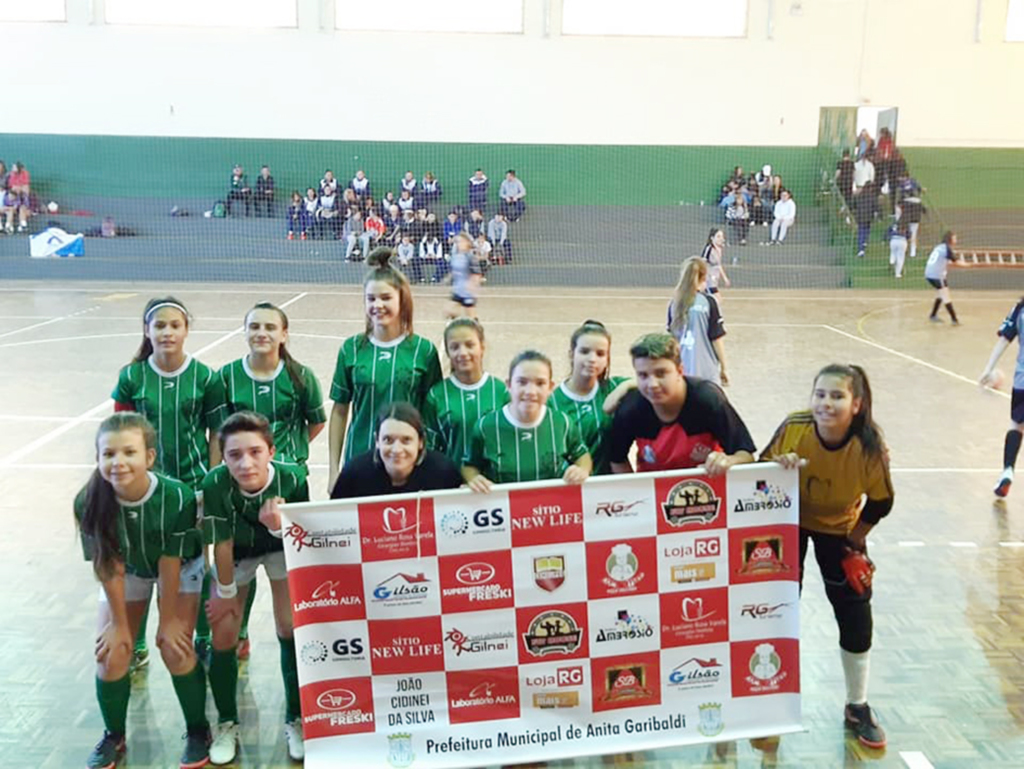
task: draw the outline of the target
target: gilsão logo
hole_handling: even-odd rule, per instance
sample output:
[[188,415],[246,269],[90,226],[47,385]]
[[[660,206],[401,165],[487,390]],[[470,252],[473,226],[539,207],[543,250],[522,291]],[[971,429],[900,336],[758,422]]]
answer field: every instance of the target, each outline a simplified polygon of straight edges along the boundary
[[704,659],[697,657],[692,657],[677,665],[670,673],[668,679],[669,685],[678,689],[691,689],[706,688],[714,685],[720,681],[723,666],[719,663],[715,657]]
[[430,590],[430,581],[422,572],[414,575],[402,573],[397,573],[378,584],[374,589],[372,594],[374,602],[391,606],[407,606],[420,604],[424,601]]

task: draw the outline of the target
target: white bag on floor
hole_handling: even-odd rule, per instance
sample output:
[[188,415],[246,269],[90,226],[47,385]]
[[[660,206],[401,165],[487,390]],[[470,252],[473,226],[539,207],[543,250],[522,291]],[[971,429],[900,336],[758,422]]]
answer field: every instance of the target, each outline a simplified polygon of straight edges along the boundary
[[30,257],[35,258],[62,257],[72,257],[84,255],[84,234],[70,234],[59,228],[51,227],[36,235],[30,237]]

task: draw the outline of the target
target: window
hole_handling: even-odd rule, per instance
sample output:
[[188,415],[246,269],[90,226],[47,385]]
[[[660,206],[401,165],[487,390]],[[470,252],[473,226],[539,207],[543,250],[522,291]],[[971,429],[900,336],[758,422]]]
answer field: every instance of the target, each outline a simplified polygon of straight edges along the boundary
[[336,0],[336,26],[338,30],[356,31],[451,32],[487,33],[523,33],[523,0]]
[[697,37],[746,37],[748,0],[629,0],[628,4],[620,0],[563,0],[562,34],[567,35],[666,36]]
[[1009,42],[1024,42],[1024,0],[1009,0],[1007,14],[1005,40]]
[[105,21],[110,24],[165,25],[221,27],[253,27],[260,28],[297,27],[297,0],[202,0],[105,0]]
[[66,11],[65,0],[0,0],[0,22],[39,22],[66,21]]

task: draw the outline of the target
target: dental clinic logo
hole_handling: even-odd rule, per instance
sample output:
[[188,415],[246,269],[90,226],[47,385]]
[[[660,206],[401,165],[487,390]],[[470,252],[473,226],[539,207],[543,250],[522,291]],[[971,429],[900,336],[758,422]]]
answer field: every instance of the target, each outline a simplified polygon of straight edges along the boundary
[[416,514],[408,514],[405,507],[386,507],[383,512],[383,528],[388,533],[395,534],[399,534],[417,529],[420,520]]

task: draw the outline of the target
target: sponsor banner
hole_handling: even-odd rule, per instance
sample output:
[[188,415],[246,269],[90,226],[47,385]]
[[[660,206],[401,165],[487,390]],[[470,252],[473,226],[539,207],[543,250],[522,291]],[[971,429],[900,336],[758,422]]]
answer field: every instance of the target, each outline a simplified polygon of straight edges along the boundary
[[541,761],[790,732],[800,730],[798,472],[757,464],[732,469],[726,478],[711,479],[695,471],[594,478],[577,488],[554,482],[502,486],[486,496],[460,489],[412,498],[377,498],[284,506],[285,540],[306,740],[306,767],[461,767]]

